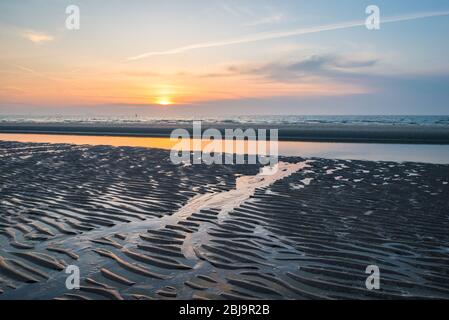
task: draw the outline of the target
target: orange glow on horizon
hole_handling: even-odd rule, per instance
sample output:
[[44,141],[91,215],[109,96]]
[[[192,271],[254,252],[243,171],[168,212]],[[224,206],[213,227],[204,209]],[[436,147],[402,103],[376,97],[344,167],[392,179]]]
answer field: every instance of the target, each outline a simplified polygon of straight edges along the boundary
[[170,75],[170,82],[159,75],[145,79],[139,76],[125,76],[117,70],[109,70],[106,74],[100,70],[84,70],[71,74],[60,72],[38,74],[19,70],[12,76],[0,78],[0,101],[7,103],[13,103],[42,105],[63,107],[74,105],[86,106],[91,105],[121,104],[128,105],[148,105],[164,107],[198,104],[219,101],[288,96],[298,97],[315,96],[339,96],[371,92],[369,88],[355,84],[335,82],[325,79],[313,79],[297,83],[280,83],[273,81],[262,81],[258,78],[238,75],[234,75],[227,77],[208,77],[192,73]]
[[172,105],[173,103],[170,99],[166,98],[161,98],[159,99],[155,102],[159,105],[165,106]]

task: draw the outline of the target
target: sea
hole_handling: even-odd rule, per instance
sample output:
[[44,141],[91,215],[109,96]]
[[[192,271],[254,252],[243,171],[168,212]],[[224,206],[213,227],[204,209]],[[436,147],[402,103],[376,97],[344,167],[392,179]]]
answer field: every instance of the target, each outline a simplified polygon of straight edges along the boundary
[[78,116],[28,116],[0,115],[0,122],[21,122],[38,123],[42,122],[47,123],[114,123],[118,124],[123,123],[175,124],[190,123],[194,120],[201,120],[205,122],[214,123],[249,124],[265,124],[278,125],[287,124],[291,125],[298,124],[329,124],[390,125],[438,125],[449,126],[449,115],[362,115],[262,115],[202,117],[166,117],[162,118],[158,117],[141,116],[135,114],[124,116],[86,116],[82,115]]

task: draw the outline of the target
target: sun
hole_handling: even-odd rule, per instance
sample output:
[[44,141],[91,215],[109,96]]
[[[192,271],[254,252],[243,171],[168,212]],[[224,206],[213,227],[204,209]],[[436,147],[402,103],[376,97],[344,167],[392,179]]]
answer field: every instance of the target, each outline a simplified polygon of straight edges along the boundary
[[170,85],[165,84],[163,85],[158,85],[151,89],[151,93],[153,98],[153,103],[160,106],[167,106],[175,104],[174,100],[173,100],[176,95],[174,87]]
[[167,106],[173,104],[173,103],[170,99],[166,98],[161,98],[157,100],[156,103],[163,106]]

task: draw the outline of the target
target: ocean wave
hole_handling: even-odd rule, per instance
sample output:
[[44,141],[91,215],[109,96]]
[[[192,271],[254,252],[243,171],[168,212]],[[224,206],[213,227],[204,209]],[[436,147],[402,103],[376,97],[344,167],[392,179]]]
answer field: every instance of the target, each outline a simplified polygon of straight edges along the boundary
[[194,120],[200,120],[208,123],[235,124],[293,125],[296,124],[348,124],[371,125],[449,125],[449,116],[411,116],[407,115],[399,116],[382,115],[374,116],[336,116],[326,115],[310,116],[288,115],[273,115],[229,116],[225,117],[221,116],[213,117],[170,117],[166,118],[142,116],[135,115],[131,117],[122,116],[114,117],[97,117],[75,116],[0,116],[0,123],[66,123],[70,124],[83,123],[96,123],[129,124],[171,124],[176,125],[189,124]]

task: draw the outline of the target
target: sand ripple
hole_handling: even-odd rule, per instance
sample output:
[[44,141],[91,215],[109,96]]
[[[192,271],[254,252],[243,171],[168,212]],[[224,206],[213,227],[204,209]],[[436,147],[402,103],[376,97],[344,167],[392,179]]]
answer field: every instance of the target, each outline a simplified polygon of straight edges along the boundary
[[[176,166],[171,164],[166,151],[145,149],[9,143],[0,143],[0,244],[0,298],[52,298],[68,300],[112,299],[364,299],[449,298],[449,184],[449,166],[427,164],[350,161],[315,159],[304,164],[302,159],[285,157],[284,162],[296,168],[264,184],[256,175],[260,168],[256,166]],[[80,290],[70,291],[65,288],[65,268],[69,263],[80,266],[82,281]],[[365,288],[366,265],[379,265],[381,272],[381,289],[370,291]],[[244,186],[235,184],[240,175],[246,176]]]

